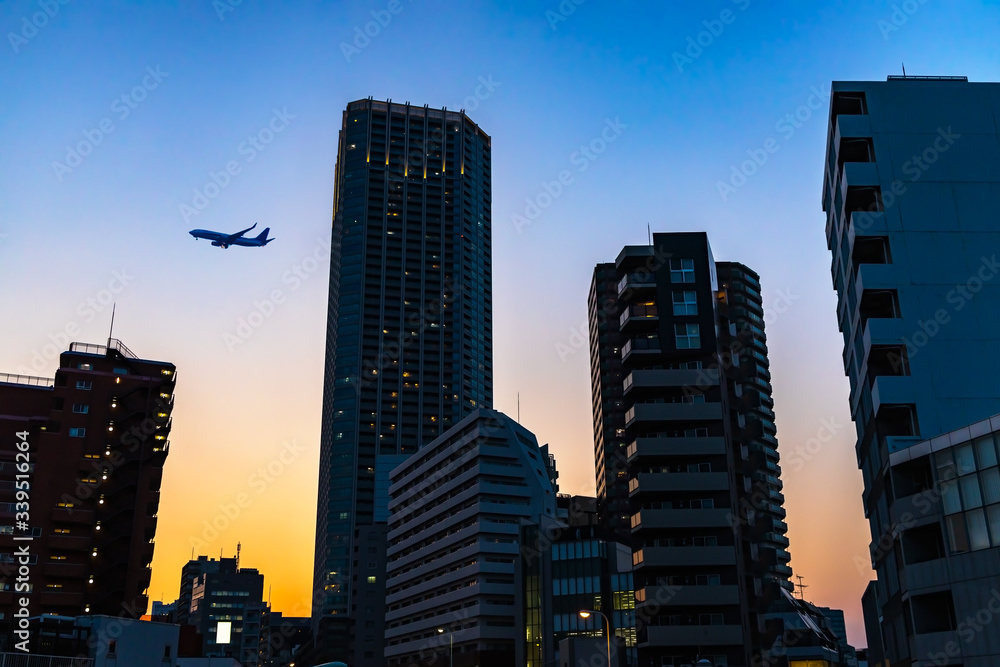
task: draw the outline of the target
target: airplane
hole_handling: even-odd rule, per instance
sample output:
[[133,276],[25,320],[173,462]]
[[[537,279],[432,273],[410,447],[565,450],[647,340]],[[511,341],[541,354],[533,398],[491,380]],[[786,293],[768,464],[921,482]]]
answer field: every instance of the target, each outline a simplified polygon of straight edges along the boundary
[[243,238],[243,235],[256,227],[256,222],[252,227],[233,234],[226,234],[209,230],[197,229],[188,232],[196,239],[206,239],[212,241],[211,245],[216,247],[227,248],[231,245],[250,247],[261,247],[274,240],[274,238],[268,239],[269,228],[265,228],[261,234],[253,238]]

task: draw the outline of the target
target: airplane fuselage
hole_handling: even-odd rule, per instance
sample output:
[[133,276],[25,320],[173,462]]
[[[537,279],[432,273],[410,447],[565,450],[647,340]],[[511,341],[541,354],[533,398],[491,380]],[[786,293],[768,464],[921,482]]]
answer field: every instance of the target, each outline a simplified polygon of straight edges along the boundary
[[247,238],[242,235],[254,228],[252,228],[232,234],[226,234],[210,230],[196,229],[189,232],[195,239],[201,239],[210,240],[212,245],[217,247],[226,248],[232,245],[248,247],[261,247],[275,239],[268,239],[267,235],[269,228],[264,230],[259,236]]

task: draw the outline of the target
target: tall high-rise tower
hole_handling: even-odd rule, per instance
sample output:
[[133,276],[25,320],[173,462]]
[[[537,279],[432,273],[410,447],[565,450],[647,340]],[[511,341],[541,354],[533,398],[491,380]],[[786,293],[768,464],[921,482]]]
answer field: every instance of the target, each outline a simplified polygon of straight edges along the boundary
[[626,246],[614,262],[596,266],[590,294],[591,358],[599,521],[632,543],[639,664],[693,664],[706,657],[715,664],[751,664],[751,654],[771,645],[775,637],[764,616],[791,586],[774,416],[758,274],[740,264],[715,261],[705,233],[653,234],[651,246]]
[[314,632],[322,655],[357,665],[383,665],[385,545],[390,470],[476,409],[492,407],[491,172],[490,137],[463,113],[367,99],[350,103],[343,115],[336,172],[314,579]]
[[884,82],[833,82],[823,192],[828,246],[832,253],[832,279],[838,295],[837,319],[844,337],[843,361],[851,387],[851,410],[857,433],[856,451],[865,486],[863,500],[872,535],[871,558],[878,582],[865,596],[866,622],[870,647],[881,645],[887,662],[894,664],[1000,665],[996,629],[968,632],[962,628],[984,610],[1000,611],[1000,471],[995,439],[1000,427],[1000,355],[997,350],[1000,328],[1000,130],[1000,83],[969,83],[965,77],[890,77]]

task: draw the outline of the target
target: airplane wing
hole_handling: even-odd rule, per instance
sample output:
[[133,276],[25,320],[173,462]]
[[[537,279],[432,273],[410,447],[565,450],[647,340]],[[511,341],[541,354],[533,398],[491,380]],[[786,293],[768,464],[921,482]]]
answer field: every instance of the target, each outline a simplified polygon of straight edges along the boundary
[[257,223],[255,223],[252,227],[233,234],[228,235],[229,240],[231,241],[241,237],[246,233],[250,231],[255,228]]

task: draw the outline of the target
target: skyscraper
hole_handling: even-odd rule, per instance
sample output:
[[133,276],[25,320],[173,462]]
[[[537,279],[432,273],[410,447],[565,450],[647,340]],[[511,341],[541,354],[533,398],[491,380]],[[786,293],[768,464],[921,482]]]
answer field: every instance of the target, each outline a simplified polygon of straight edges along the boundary
[[359,665],[382,665],[386,528],[390,470],[476,409],[492,406],[491,187],[490,138],[464,113],[367,99],[350,103],[343,115],[336,170],[314,581],[314,629],[321,655]]
[[965,631],[962,625],[984,610],[1000,610],[1000,513],[1000,483],[995,436],[1000,427],[1000,389],[995,380],[1000,369],[997,345],[1000,334],[1000,224],[996,215],[1000,207],[1000,83],[969,83],[965,77],[890,77],[884,82],[833,82],[822,202],[838,305],[837,316],[844,339],[843,361],[851,388],[851,410],[857,433],[856,451],[865,486],[863,500],[872,535],[871,560],[878,583],[865,594],[866,626],[880,631],[881,637],[869,635],[869,646],[880,646],[891,664],[1000,664],[997,630]]
[[705,233],[653,234],[651,246],[625,246],[615,262],[596,266],[590,296],[591,360],[600,521],[632,544],[639,659],[643,665],[693,664],[700,656],[721,664],[749,664],[753,650],[770,645],[761,614],[791,586],[785,524],[759,277],[744,265],[715,261]]

